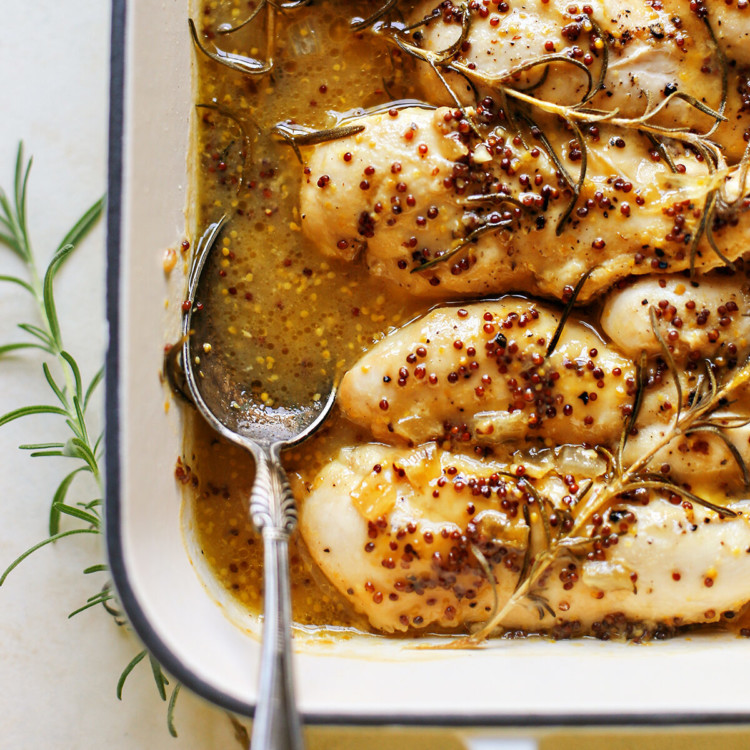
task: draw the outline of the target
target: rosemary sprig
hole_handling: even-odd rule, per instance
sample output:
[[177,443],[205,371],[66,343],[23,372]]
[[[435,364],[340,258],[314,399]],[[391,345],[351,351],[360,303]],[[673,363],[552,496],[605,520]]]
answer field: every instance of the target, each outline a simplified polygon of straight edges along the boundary
[[[271,71],[274,62],[269,54],[267,61],[261,61],[254,58],[224,51],[214,45],[214,51],[209,50],[201,41],[198,34],[193,19],[188,19],[189,28],[194,44],[205,56],[218,63],[235,71],[253,76],[262,75]],[[268,6],[271,13],[274,11]]]
[[[35,552],[62,539],[80,535],[100,534],[104,531],[101,513],[103,491],[101,466],[102,450],[102,434],[92,434],[88,410],[104,374],[101,368],[86,382],[76,359],[65,347],[54,292],[54,283],[60,269],[99,220],[105,204],[105,198],[98,199],[78,220],[61,241],[45,270],[40,268],[32,248],[27,221],[27,191],[32,159],[24,160],[23,144],[18,145],[13,188],[10,195],[0,188],[0,243],[21,260],[27,278],[16,275],[1,275],[0,281],[18,286],[32,297],[37,307],[39,323],[21,323],[17,326],[26,336],[26,340],[0,345],[0,355],[35,349],[43,355],[42,372],[52,396],[51,403],[22,406],[0,416],[0,426],[25,417],[44,414],[60,417],[67,435],[54,440],[21,445],[20,450],[29,451],[32,457],[63,458],[74,463],[76,467],[66,473],[54,492],[49,510],[48,536],[19,555],[0,573],[0,587],[17,566]],[[111,582],[107,582],[82,605],[70,613],[70,618],[99,605],[121,625],[126,623],[115,603],[116,596]],[[90,475],[96,490],[95,496],[87,501],[72,501],[76,479]],[[158,663],[151,659],[155,681],[164,700],[167,679]],[[169,701],[167,721],[170,732],[175,735],[173,719],[174,701],[179,690],[178,683]],[[108,571],[105,563],[88,566],[82,573],[89,575]],[[137,662],[130,663],[121,676],[117,691],[120,698],[122,684]]]
[[422,272],[448,260],[456,255],[477,241],[482,235],[493,232],[512,229],[512,220],[503,220],[497,221],[488,221],[480,225],[472,231],[465,237],[457,242],[450,248],[439,255],[414,267],[409,273]]
[[548,358],[552,355],[558,343],[568,319],[574,308],[577,300],[586,282],[593,272],[599,267],[595,266],[588,270],[581,276],[566,303],[558,323],[545,353],[545,357]]
[[193,19],[188,19],[189,28],[194,43],[201,53],[216,62],[237,72],[253,76],[259,76],[270,72],[275,67],[273,58],[276,41],[276,15],[278,11],[283,13],[301,8],[309,4],[312,0],[260,0],[258,6],[242,21],[236,25],[222,24],[217,27],[216,33],[226,36],[240,30],[253,22],[263,9],[266,9],[266,61],[243,55],[227,52],[214,45],[214,51],[209,50],[201,40],[198,34]]
[[[594,514],[602,511],[614,500],[625,493],[639,489],[666,491],[680,495],[694,503],[727,517],[736,517],[736,513],[730,509],[711,502],[662,477],[648,471],[648,466],[657,454],[676,439],[699,430],[715,432],[733,427],[713,415],[740,386],[750,382],[750,358],[723,385],[719,386],[712,373],[711,366],[707,364],[707,387],[695,393],[689,408],[679,410],[671,426],[665,430],[665,434],[642,455],[626,468],[621,465],[622,450],[615,456],[608,452],[610,468],[602,483],[589,493],[593,484],[584,489],[589,498],[577,497],[575,518],[569,531],[548,542],[530,566],[524,566],[516,589],[503,606],[475,633],[448,646],[461,648],[478,645],[502,624],[505,617],[525,599],[537,600],[540,595],[534,588],[543,576],[570,548],[572,543],[576,546],[590,544],[595,540],[585,535],[585,528]],[[679,373],[671,356],[667,364],[673,376],[677,392],[682,400]],[[738,453],[737,462],[747,482],[749,470]],[[656,340],[662,342],[652,313],[652,326]],[[636,402],[640,402],[643,382],[639,374],[639,389],[636,395]],[[625,434],[631,429],[632,419],[625,428]]]
[[353,124],[321,130],[313,130],[287,121],[283,121],[276,124],[272,129],[272,133],[283,141],[291,146],[300,163],[303,163],[300,147],[314,145],[352,136],[365,130],[366,126],[362,124]]

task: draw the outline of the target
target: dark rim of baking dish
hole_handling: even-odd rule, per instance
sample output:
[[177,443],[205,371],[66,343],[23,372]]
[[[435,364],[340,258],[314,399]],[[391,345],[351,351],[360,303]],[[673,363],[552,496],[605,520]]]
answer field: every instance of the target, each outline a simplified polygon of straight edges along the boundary
[[[106,508],[106,542],[113,581],[130,623],[147,648],[169,673],[195,693],[228,710],[248,716],[253,716],[254,706],[236,699],[211,685],[189,669],[159,636],[146,618],[128,577],[123,554],[120,519],[121,504],[121,474],[119,434],[120,316],[121,202],[122,196],[126,29],[127,0],[113,0],[111,42],[107,233],[107,316],[109,327],[109,342],[106,363]],[[672,713],[639,714],[617,713],[595,715],[580,713],[494,715],[482,714],[443,714],[439,717],[405,713],[389,717],[392,724],[447,726],[495,726],[499,727],[636,725],[653,726],[712,724],[737,724],[750,722],[750,713],[714,713],[706,711],[687,715]],[[363,725],[381,723],[374,716],[330,713],[304,714],[305,722],[316,724]]]

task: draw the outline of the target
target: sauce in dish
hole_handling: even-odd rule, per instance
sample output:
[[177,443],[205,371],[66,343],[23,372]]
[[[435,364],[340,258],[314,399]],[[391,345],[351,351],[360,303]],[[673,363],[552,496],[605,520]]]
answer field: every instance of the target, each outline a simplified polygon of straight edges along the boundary
[[[712,5],[669,0],[580,4],[554,0],[366,2],[239,3],[222,0],[201,3],[191,24],[196,53],[196,232],[228,215],[209,273],[210,287],[193,311],[212,310],[202,356],[227,358],[247,395],[270,411],[280,402],[319,400],[331,379],[340,384],[335,412],[320,434],[284,455],[300,508],[300,532],[292,544],[293,608],[297,623],[323,628],[344,627],[396,635],[444,632],[466,635],[472,644],[501,633],[640,638],[671,635],[689,627],[739,622],[750,596],[750,470],[750,287],[743,257],[750,235],[747,143],[750,139],[750,10],[742,3]],[[253,612],[261,608],[262,546],[246,514],[253,461],[189,415],[187,450],[177,476],[190,487],[201,551],[223,585]]]

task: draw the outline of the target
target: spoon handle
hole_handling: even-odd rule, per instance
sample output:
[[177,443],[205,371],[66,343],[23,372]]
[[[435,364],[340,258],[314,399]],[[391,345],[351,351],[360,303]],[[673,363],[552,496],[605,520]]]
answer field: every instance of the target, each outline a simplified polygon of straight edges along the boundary
[[304,744],[300,719],[295,702],[292,673],[291,615],[288,545],[289,535],[296,525],[297,513],[291,488],[275,449],[260,448],[254,452],[256,461],[256,477],[250,501],[251,520],[262,534],[264,543],[264,615],[258,697],[253,724],[251,750],[303,750]]

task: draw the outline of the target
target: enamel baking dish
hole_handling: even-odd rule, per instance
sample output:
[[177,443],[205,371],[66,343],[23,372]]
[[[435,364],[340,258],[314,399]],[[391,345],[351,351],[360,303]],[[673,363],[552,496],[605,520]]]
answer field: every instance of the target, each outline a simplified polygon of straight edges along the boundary
[[[148,648],[175,677],[195,692],[228,709],[251,716],[255,702],[259,647],[256,623],[223,596],[207,571],[201,569],[174,469],[182,450],[182,414],[160,379],[164,343],[176,341],[185,276],[182,261],[167,279],[161,266],[164,250],[178,247],[185,234],[190,196],[187,159],[192,105],[191,65],[193,57],[187,25],[187,0],[114,0],[109,173],[108,308],[110,331],[107,378],[107,537],[112,574],[129,619]],[[408,640],[362,636],[336,640],[295,633],[297,695],[306,722],[520,726],[568,724],[736,723],[750,721],[750,642],[728,635],[699,635],[643,645],[595,641],[500,640],[478,650],[419,650]]]

